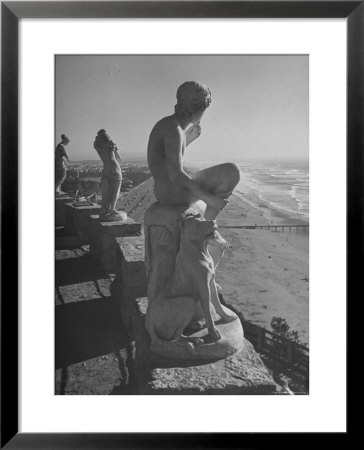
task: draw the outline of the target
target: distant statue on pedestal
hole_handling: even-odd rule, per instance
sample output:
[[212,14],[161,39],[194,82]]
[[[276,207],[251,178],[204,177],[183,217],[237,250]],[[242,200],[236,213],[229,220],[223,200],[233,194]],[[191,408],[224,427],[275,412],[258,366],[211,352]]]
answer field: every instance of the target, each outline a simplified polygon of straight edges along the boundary
[[55,189],[56,195],[61,195],[65,193],[61,191],[61,186],[64,181],[66,177],[67,169],[67,165],[66,160],[69,161],[68,155],[65,150],[65,147],[70,141],[66,135],[62,134],[61,137],[61,142],[56,146],[55,155]]
[[[240,349],[243,341],[243,331],[235,313],[220,304],[218,287],[215,282],[216,265],[209,252],[209,241],[218,242],[223,251],[231,246],[217,232],[216,218],[221,210],[229,203],[228,199],[240,178],[239,168],[233,163],[220,164],[197,172],[190,177],[183,169],[183,158],[186,147],[201,135],[200,121],[211,100],[211,93],[204,84],[196,82],[185,82],[178,89],[174,114],[160,120],[151,131],[148,147],[148,164],[155,183],[154,192],[157,202],[148,209],[145,214],[146,259],[148,279],[148,306],[146,326],[151,338],[152,350],[160,354],[185,358],[190,357],[203,358],[224,357]],[[202,321],[207,330],[185,335],[186,329],[195,330]]]
[[102,202],[100,214],[100,220],[111,221],[126,220],[126,212],[116,210],[116,204],[119,198],[122,179],[122,174],[120,165],[121,161],[117,146],[103,128],[97,134],[94,143],[94,147],[96,150],[103,163],[103,170],[101,180]]

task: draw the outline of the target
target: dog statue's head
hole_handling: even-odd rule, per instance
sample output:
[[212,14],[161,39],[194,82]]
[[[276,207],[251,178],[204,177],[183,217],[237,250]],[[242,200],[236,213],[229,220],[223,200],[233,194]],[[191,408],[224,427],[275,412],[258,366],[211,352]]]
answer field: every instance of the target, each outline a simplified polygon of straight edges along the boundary
[[215,220],[206,220],[198,213],[192,210],[187,210],[184,215],[181,222],[181,237],[188,241],[193,241],[204,242],[214,238],[217,227]]

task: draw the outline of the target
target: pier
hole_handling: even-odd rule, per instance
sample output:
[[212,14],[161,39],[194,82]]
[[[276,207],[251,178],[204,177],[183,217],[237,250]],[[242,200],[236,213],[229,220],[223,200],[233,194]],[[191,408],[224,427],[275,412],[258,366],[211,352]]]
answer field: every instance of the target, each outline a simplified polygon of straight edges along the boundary
[[270,229],[274,231],[284,231],[287,229],[292,232],[292,229],[296,230],[300,229],[304,230],[309,229],[309,224],[281,224],[259,225],[255,224],[253,225],[243,225],[219,226],[219,228],[223,228],[244,229],[265,229],[269,230]]

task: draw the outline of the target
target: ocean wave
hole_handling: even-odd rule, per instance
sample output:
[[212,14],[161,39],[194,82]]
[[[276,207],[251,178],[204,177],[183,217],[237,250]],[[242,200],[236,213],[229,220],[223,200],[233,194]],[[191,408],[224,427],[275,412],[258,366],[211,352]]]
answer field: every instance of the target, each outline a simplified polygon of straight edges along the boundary
[[309,176],[308,171],[301,168],[286,168],[279,165],[263,164],[247,166],[246,164],[240,166],[242,174],[241,181],[236,189],[239,195],[252,206],[260,210],[262,206],[274,212],[280,212],[289,215],[299,216],[308,219],[309,217]]

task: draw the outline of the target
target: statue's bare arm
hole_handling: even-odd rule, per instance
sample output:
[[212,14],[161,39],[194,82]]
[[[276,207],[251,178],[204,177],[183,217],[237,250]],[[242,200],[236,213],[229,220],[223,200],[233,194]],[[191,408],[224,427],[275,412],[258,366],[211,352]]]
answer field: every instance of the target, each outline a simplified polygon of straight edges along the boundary
[[119,164],[122,164],[122,161],[117,148],[116,146],[115,153],[116,159]]
[[185,133],[186,137],[186,146],[187,146],[201,135],[201,127],[199,123],[194,125],[193,125],[187,129]]
[[202,200],[207,204],[217,209],[221,209],[220,198],[202,189],[197,182],[192,179],[184,172],[183,165],[183,153],[184,137],[183,132],[175,128],[168,130],[163,139],[165,151],[166,164],[169,176],[172,182],[185,188],[195,197]]

